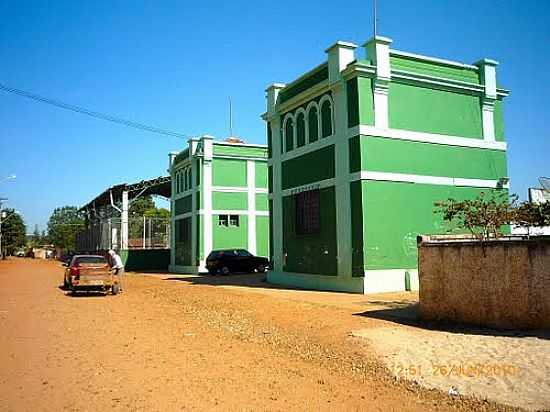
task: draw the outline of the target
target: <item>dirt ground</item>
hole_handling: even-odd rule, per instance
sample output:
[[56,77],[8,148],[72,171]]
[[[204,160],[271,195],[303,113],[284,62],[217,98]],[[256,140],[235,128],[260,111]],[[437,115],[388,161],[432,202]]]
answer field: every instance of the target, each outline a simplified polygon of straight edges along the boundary
[[507,406],[422,388],[417,384],[395,379],[376,354],[367,339],[355,336],[352,332],[391,325],[389,320],[364,315],[358,308],[368,304],[376,306],[376,301],[365,302],[364,296],[276,289],[259,281],[240,286],[242,276],[218,278],[171,277],[167,280],[160,277],[127,275],[126,292],[117,296],[71,296],[59,289],[63,271],[59,263],[36,260],[12,259],[0,263],[0,411],[86,410],[227,410],[231,411],[282,410],[467,411],[514,410]]

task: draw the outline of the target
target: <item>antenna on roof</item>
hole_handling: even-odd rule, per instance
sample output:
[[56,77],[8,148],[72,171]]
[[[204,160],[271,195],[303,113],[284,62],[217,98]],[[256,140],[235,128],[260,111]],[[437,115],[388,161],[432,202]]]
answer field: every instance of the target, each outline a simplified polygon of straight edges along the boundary
[[373,0],[373,27],[374,37],[378,36],[377,35],[377,0]]
[[229,136],[232,137],[233,135],[233,127],[232,110],[232,100],[230,95],[229,97]]

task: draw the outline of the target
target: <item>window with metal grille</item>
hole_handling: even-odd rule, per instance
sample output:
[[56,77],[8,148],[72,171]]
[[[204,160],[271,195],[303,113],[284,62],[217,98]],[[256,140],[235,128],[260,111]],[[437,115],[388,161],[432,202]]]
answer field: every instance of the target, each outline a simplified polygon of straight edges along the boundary
[[239,225],[239,215],[230,215],[229,220],[229,224],[230,226],[234,226],[238,227]]
[[320,190],[311,190],[299,193],[295,195],[296,215],[296,233],[299,235],[320,233]]

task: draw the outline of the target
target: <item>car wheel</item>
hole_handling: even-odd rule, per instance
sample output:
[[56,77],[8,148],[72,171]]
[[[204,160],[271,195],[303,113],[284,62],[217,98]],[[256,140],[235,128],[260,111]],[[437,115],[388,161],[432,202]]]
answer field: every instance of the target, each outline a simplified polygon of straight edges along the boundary
[[264,265],[260,264],[259,266],[258,264],[257,271],[260,273],[262,273],[266,271],[266,267]]
[[229,268],[226,266],[224,266],[223,268],[222,266],[221,273],[224,275],[228,275],[230,272]]
[[209,269],[208,272],[210,275],[215,276],[217,273],[217,271],[213,269]]
[[63,289],[65,290],[69,289],[69,284],[66,279],[67,278],[64,278],[63,283]]
[[111,291],[113,295],[117,295],[119,293],[120,289],[120,288],[118,284],[114,284],[111,289]]

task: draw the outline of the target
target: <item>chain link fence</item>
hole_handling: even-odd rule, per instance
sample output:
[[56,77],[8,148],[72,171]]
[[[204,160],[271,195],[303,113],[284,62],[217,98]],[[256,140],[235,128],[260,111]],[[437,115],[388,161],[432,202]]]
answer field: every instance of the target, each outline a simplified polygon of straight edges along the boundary
[[[128,219],[128,249],[166,249],[170,248],[170,219],[149,217],[132,217]],[[88,228],[78,233],[76,237],[76,242],[77,250],[82,251],[107,250],[110,249],[120,250],[122,245],[122,223],[120,218],[105,218],[90,224]]]

